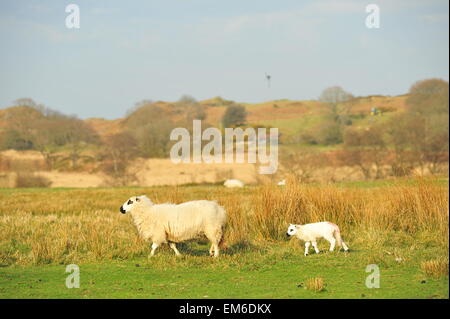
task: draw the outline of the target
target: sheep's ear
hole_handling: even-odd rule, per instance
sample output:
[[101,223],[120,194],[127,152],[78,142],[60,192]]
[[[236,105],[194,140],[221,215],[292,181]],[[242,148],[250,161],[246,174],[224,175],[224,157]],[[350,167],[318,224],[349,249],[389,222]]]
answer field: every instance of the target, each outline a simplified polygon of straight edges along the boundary
[[300,228],[301,225],[295,225],[296,228]]

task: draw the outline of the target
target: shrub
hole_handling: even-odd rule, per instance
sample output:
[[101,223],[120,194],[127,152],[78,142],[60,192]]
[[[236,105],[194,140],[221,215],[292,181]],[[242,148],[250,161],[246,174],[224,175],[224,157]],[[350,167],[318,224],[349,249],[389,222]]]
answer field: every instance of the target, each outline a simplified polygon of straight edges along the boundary
[[32,173],[27,173],[29,172],[25,173],[18,173],[16,179],[16,183],[15,187],[20,188],[41,187],[48,187],[51,185],[51,181],[47,178],[41,175],[39,175]]
[[343,136],[341,126],[337,123],[333,122],[329,121],[331,122],[326,122],[321,125],[318,129],[316,136],[318,143],[326,145],[330,145],[342,143],[343,139]]
[[223,114],[222,123],[225,128],[226,127],[239,126],[245,124],[246,120],[247,114],[245,107],[240,105],[232,105],[228,107],[227,108],[224,115]]
[[29,150],[33,148],[33,142],[30,140],[21,136],[18,132],[12,129],[7,130],[1,134],[0,139],[0,149],[6,149],[25,150]]

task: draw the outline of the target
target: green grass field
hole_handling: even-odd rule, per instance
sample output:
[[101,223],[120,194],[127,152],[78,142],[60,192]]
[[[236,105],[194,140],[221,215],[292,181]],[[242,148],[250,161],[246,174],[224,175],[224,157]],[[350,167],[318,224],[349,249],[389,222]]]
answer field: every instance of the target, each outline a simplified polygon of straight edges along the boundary
[[[449,298],[448,266],[448,230],[426,226],[413,228],[409,224],[399,227],[391,216],[382,227],[370,224],[372,219],[357,221],[352,218],[342,220],[343,235],[350,248],[351,252],[327,252],[328,242],[319,241],[320,254],[310,253],[308,257],[303,256],[303,243],[283,237],[284,223],[274,228],[281,233],[278,239],[262,238],[257,228],[272,224],[256,224],[252,218],[245,226],[239,214],[245,214],[244,206],[250,213],[259,206],[252,206],[263,189],[259,187],[249,187],[242,190],[225,190],[219,186],[94,189],[1,189],[0,196],[3,205],[0,211],[0,298],[295,298]],[[118,207],[132,194],[147,194],[159,202],[170,201],[177,202],[201,198],[217,199],[230,213],[230,227],[228,247],[218,259],[207,256],[208,244],[201,239],[178,245],[183,257],[176,257],[168,247],[162,246],[153,258],[148,258],[149,244],[139,240],[129,217],[118,212]],[[343,183],[326,190],[322,185],[311,185],[301,191],[312,191],[309,196],[323,190],[317,205],[326,205],[323,196],[346,196],[351,205],[361,206],[357,196],[365,196],[375,191],[382,194],[399,191],[389,182]],[[436,195],[430,203],[445,214],[445,204],[448,200],[448,181],[436,181],[420,191]],[[66,266],[73,263],[80,267],[80,288],[66,288]],[[380,271],[380,288],[366,288],[366,266],[376,264]],[[444,270],[431,271],[431,275],[424,272],[423,261],[443,260]],[[305,287],[310,278],[323,278],[324,289],[318,293]],[[417,189],[407,181],[401,181],[399,187],[415,198]],[[340,197],[336,197],[332,204],[349,216],[349,207],[337,205]],[[379,201],[375,201],[366,208],[373,209]],[[422,205],[413,203],[410,209]],[[447,237],[442,240],[442,230]]]
[[[16,266],[0,268],[0,298],[7,298],[448,298],[448,278],[434,279],[427,278],[421,271],[417,261],[422,256],[415,256],[400,263],[396,262],[394,256],[386,256],[380,266],[380,288],[367,288],[365,284],[368,275],[365,271],[371,253],[360,250],[349,253],[331,253],[323,252],[304,257],[300,248],[287,244],[275,244],[260,252],[241,252],[234,255],[225,255],[218,259],[213,259],[204,255],[208,247],[185,247],[184,253],[189,254],[195,253],[203,255],[178,257],[173,256],[171,251],[165,249],[151,259],[140,258],[102,263],[94,263],[80,264],[80,288],[67,289],[65,285],[66,278],[69,274],[65,272],[65,265]],[[319,293],[304,288],[304,281],[314,277],[324,278],[325,289]]]

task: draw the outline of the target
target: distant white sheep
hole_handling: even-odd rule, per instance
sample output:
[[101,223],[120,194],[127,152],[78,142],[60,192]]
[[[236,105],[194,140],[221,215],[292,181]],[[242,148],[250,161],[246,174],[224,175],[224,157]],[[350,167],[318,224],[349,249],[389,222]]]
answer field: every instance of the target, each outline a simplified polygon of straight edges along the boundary
[[244,183],[242,181],[235,179],[229,179],[224,182],[224,186],[228,188],[240,188],[244,187]]
[[283,186],[286,185],[286,179],[284,179],[280,181],[276,184],[279,186]]
[[305,241],[305,256],[308,256],[309,247],[311,243],[316,253],[319,253],[316,240],[320,238],[323,238],[330,242],[330,251],[334,251],[335,245],[336,243],[340,246],[344,248],[345,252],[349,249],[342,239],[340,234],[340,230],[338,226],[332,223],[328,222],[317,222],[319,223],[314,223],[302,225],[290,224],[287,231],[288,236],[295,236],[299,239]]
[[178,205],[174,204],[154,204],[146,195],[132,197],[120,207],[121,214],[130,213],[133,221],[143,239],[152,241],[152,245],[151,256],[153,256],[157,247],[164,243],[168,243],[171,249],[173,249],[176,255],[181,255],[176,247],[176,243],[182,242],[196,237],[203,234],[211,241],[210,255],[216,257],[219,255],[219,245],[223,238],[223,232],[226,221],[226,213],[223,207],[219,206],[216,202],[212,201],[202,200],[186,202]]

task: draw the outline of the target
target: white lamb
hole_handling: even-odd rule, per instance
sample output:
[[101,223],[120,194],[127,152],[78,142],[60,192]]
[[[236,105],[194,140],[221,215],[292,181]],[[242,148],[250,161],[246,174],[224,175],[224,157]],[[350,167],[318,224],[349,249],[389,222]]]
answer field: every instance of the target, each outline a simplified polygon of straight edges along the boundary
[[223,207],[219,206],[216,202],[212,201],[202,200],[186,202],[178,205],[174,204],[153,204],[151,200],[144,195],[132,197],[120,207],[121,214],[130,213],[133,221],[138,230],[139,234],[146,240],[152,241],[152,248],[150,256],[153,256],[157,247],[164,243],[168,243],[178,257],[180,253],[176,247],[176,243],[182,242],[196,237],[203,234],[211,241],[210,255],[216,257],[219,255],[219,246],[223,238],[223,232],[226,221],[226,213]]
[[339,227],[335,224],[328,222],[317,222],[319,223],[314,223],[302,225],[290,224],[287,231],[288,236],[295,236],[299,239],[305,241],[305,256],[308,256],[309,247],[311,243],[316,253],[319,253],[319,250],[317,246],[317,239],[323,238],[330,242],[330,251],[334,251],[335,245],[336,243],[343,248],[347,252],[349,248],[342,239],[340,233]]
[[229,179],[224,182],[224,186],[228,188],[240,188],[244,187],[244,183],[242,181],[235,179]]

